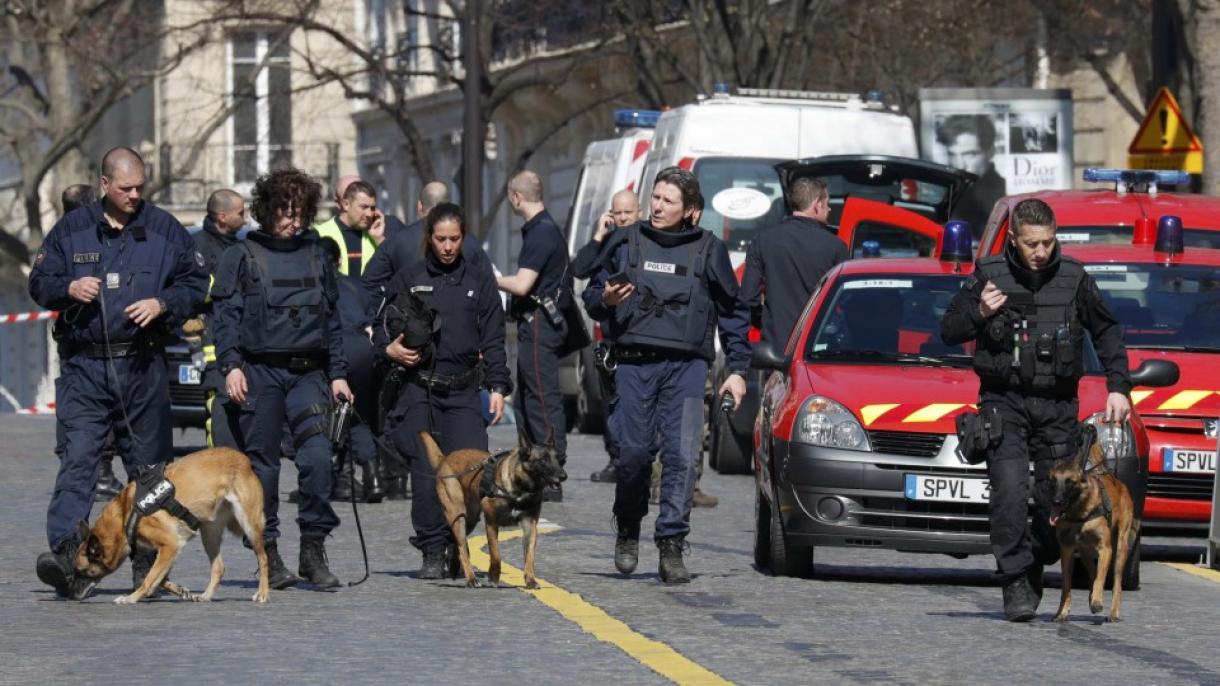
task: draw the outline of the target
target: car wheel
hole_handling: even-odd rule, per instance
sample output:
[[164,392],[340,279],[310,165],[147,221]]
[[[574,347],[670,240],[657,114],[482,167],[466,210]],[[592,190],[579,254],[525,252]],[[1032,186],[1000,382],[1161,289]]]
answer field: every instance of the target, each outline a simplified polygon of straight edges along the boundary
[[770,535],[771,519],[770,504],[763,495],[760,489],[756,488],[755,509],[754,554],[755,563],[760,571],[770,568]]
[[596,369],[589,358],[592,354],[589,348],[580,351],[575,357],[576,375],[579,381],[578,392],[574,409],[574,426],[580,433],[589,434],[601,434],[604,430],[604,410],[595,399],[593,389],[595,384],[601,383]]
[[785,535],[778,508],[774,506],[767,508],[770,514],[768,532],[768,567],[772,576],[806,577],[811,574],[813,563],[813,546],[792,545]]
[[720,474],[747,474],[752,472],[752,465],[749,458],[752,452],[746,447],[753,440],[743,441],[734,434],[731,424],[727,417],[719,416],[712,421],[711,431],[712,437],[709,462]]

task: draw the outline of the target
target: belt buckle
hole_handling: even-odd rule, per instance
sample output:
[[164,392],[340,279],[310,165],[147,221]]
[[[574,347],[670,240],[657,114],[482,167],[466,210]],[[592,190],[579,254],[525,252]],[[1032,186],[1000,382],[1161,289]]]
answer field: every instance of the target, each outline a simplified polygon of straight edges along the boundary
[[309,360],[305,358],[290,358],[289,361],[288,367],[290,371],[305,371],[309,369],[311,365]]

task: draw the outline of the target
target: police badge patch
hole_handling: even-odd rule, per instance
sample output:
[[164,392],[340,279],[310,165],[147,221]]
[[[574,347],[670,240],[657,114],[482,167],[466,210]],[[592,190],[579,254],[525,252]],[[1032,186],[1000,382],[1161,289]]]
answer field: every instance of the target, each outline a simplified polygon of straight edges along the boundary
[[195,251],[195,260],[197,264],[200,268],[205,268],[206,264],[204,256],[199,251]]
[[45,247],[40,247],[36,253],[33,260],[33,265],[36,266],[40,265],[44,260],[46,256],[46,251]]

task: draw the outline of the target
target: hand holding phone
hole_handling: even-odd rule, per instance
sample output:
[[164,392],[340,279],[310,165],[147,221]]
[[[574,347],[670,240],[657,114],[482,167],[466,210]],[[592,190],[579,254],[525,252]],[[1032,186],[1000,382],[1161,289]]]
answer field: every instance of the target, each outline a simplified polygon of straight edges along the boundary
[[611,286],[619,287],[631,283],[626,271],[624,270],[609,276],[606,283]]

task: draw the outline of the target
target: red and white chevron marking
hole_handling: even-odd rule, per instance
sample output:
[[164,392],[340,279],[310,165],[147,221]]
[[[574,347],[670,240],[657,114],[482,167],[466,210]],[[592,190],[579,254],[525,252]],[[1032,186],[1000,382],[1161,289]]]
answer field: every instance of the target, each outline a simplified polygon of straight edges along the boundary
[[56,311],[35,311],[33,312],[17,313],[0,315],[0,324],[19,323],[24,322],[48,320],[52,320],[57,318],[59,313]]
[[56,405],[53,403],[47,403],[17,410],[15,414],[24,415],[37,415],[54,414]]

